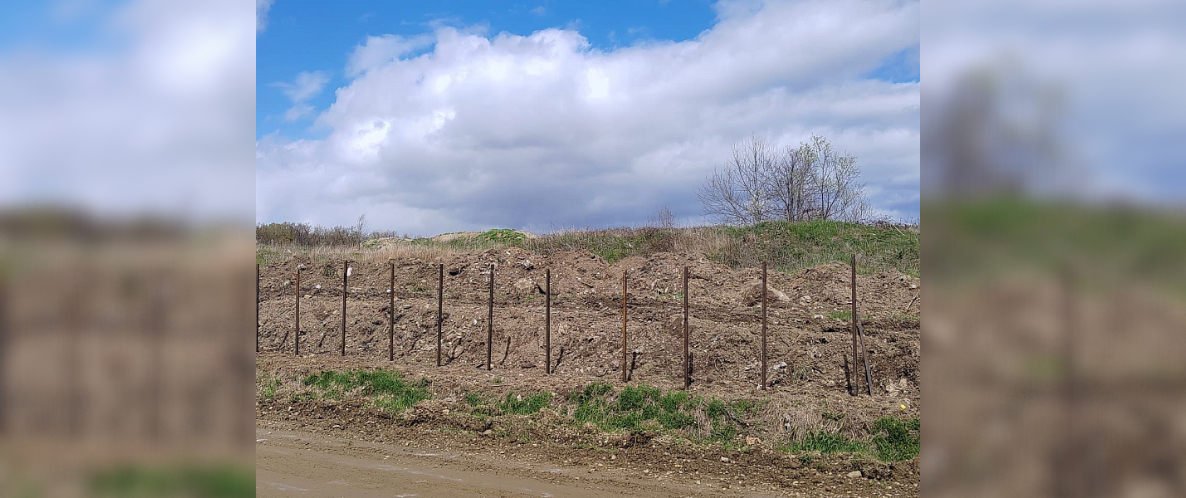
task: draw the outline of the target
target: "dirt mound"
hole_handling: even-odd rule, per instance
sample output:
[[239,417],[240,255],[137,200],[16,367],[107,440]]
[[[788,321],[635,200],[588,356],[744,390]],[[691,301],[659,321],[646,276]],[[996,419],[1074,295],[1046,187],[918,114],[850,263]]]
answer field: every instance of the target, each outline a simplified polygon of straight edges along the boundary
[[[430,239],[435,242],[448,242],[453,240],[474,238],[490,232],[453,232],[435,236]],[[530,232],[518,230],[510,230],[508,231],[528,239],[536,239],[538,236]]]
[[[438,263],[445,267],[442,359],[450,368],[485,367],[490,266],[494,265],[494,332],[491,346],[493,367],[513,375],[544,370],[544,303],[545,271],[551,269],[552,307],[552,359],[557,372],[590,380],[620,378],[622,358],[622,274],[627,271],[627,369],[631,379],[661,385],[678,383],[682,361],[682,268],[689,269],[690,345],[694,383],[754,388],[760,381],[760,310],[748,296],[760,290],[761,269],[749,268],[734,270],[696,255],[663,252],[647,258],[631,257],[612,264],[587,251],[559,252],[546,257],[517,247],[447,256],[441,261],[408,260],[352,263],[347,300],[347,354],[351,357],[387,359],[389,312],[394,314],[394,354],[398,363],[435,363]],[[808,385],[831,391],[845,391],[846,356],[851,354],[847,312],[851,309],[848,266],[831,263],[788,275],[772,271],[768,275],[772,304],[769,309],[768,380],[775,385]],[[305,265],[301,277],[301,355],[338,355],[341,341],[342,263],[314,264],[306,256],[299,256],[261,269],[261,345],[264,351],[292,353],[296,267]],[[909,381],[900,391],[917,390],[919,347],[918,308],[919,279],[894,272],[858,277],[858,308],[863,322],[876,389]],[[395,309],[389,307],[392,264],[394,268]]]

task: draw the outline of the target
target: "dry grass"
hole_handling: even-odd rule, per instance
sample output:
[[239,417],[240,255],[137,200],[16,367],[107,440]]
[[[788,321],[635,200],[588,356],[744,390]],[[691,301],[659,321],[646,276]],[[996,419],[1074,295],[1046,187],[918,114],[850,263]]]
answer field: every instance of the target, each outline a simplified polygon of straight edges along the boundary
[[565,230],[533,238],[522,237],[507,239],[491,236],[502,231],[494,230],[473,236],[441,241],[426,238],[412,239],[384,239],[368,241],[361,250],[354,246],[322,247],[280,246],[259,246],[257,253],[259,262],[265,264],[286,259],[296,254],[308,255],[315,263],[334,260],[377,261],[407,258],[428,261],[494,248],[519,247],[544,255],[565,251],[589,251],[611,263],[630,256],[646,256],[661,252],[673,252],[703,255],[709,259],[736,268],[760,266],[764,260],[775,270],[791,272],[828,263],[847,263],[850,254],[858,254],[858,271],[867,274],[893,269],[914,276],[920,276],[920,239],[918,226],[875,226],[836,222],[766,222],[748,227],[711,226],[682,228],[618,228],[598,230]]

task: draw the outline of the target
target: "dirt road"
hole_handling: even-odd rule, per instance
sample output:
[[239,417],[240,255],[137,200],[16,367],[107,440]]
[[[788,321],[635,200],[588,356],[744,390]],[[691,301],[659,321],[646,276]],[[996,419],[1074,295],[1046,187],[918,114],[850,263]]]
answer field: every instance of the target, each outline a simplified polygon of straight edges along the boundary
[[[425,449],[423,442],[410,442],[409,446],[353,441],[302,431],[257,427],[256,473],[258,497],[316,496],[353,498],[364,497],[414,497],[502,496],[577,497],[627,496],[667,497],[690,496],[899,496],[899,490],[873,489],[861,480],[847,483],[842,476],[828,484],[801,484],[804,489],[762,489],[744,486],[722,487],[716,483],[699,485],[691,477],[654,472],[653,476],[635,476],[596,464],[579,466],[536,462],[519,458],[512,459],[494,452],[488,454]],[[907,496],[916,494],[900,490]]]

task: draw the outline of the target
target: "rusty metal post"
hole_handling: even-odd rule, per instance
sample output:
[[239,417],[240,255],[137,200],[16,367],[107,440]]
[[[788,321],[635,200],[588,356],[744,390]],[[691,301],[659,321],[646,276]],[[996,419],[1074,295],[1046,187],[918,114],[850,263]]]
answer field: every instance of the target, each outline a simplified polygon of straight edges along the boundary
[[854,378],[853,387],[851,394],[856,395],[859,390],[859,375],[856,370],[859,361],[857,347],[857,341],[858,335],[856,317],[857,312],[856,303],[856,285],[855,262],[855,254],[850,256],[851,280],[851,324],[852,346],[853,361],[852,374]]
[[623,383],[628,382],[627,371],[627,284],[627,278],[628,270],[624,269],[622,280],[622,361],[621,365],[622,369],[622,379]]
[[871,386],[872,382],[868,359],[868,350],[865,344],[863,328],[857,309],[855,287],[856,289],[855,262],[855,254],[852,260],[852,276],[853,298],[853,318],[860,342],[861,354],[863,362],[866,380],[867,394],[871,396],[872,392]]
[[488,335],[486,343],[487,349],[486,368],[489,372],[492,368],[491,363],[492,351],[493,329],[493,303],[494,287],[495,265],[491,263],[489,271],[490,275],[489,282],[488,315]]
[[437,367],[441,366],[441,354],[443,331],[443,286],[444,266],[442,262],[439,265],[438,292],[437,334],[437,346],[436,357]]
[[683,375],[684,389],[687,389],[690,385],[689,344],[690,331],[689,330],[689,308],[688,304],[689,300],[688,291],[688,267],[684,265],[682,278],[683,288]]
[[346,307],[347,303],[347,294],[348,292],[347,281],[349,273],[349,262],[345,260],[343,262],[343,285],[342,308],[342,327],[341,350],[341,356],[345,356],[346,342],[346,336],[347,320],[346,315],[347,311]]
[[295,313],[296,329],[295,331],[294,354],[299,357],[299,353],[300,313],[300,297],[301,299],[300,290],[300,269],[298,265],[296,280],[295,293],[296,300]]
[[762,264],[762,317],[761,340],[761,390],[767,390],[767,301],[768,297],[767,284],[767,264],[764,260]]
[[551,374],[550,340],[550,304],[551,300],[550,285],[550,269],[545,269],[545,351],[546,355],[545,358],[546,374]]
[[256,353],[259,353],[259,343],[260,321],[259,313],[260,305],[260,266],[257,262],[256,289],[256,295],[255,318],[256,322],[255,341],[255,349]]
[[394,282],[395,264],[393,260],[390,264],[390,276],[389,299],[389,361],[394,361],[393,346],[395,313],[394,304]]

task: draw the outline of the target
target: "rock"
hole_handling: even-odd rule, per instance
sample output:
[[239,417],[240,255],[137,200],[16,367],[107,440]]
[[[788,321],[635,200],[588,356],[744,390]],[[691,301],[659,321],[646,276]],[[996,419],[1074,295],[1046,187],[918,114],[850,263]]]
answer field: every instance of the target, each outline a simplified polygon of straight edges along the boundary
[[529,292],[537,288],[536,284],[532,279],[524,277],[517,280],[514,284],[515,289],[521,292]]
[[862,472],[859,470],[854,470],[854,471],[847,473],[846,476],[850,478],[858,478],[862,477]]
[[761,441],[759,438],[751,436],[747,436],[746,439],[746,444],[750,446],[752,446],[760,443]]
[[483,430],[482,434],[488,436],[492,435],[493,433],[492,429],[488,429],[484,431]]
[[812,318],[816,320],[821,320],[825,318],[823,315],[819,314],[815,314]]
[[799,298],[799,303],[802,305],[806,305],[811,303],[812,299],[810,295],[804,295]]
[[530,270],[534,268],[534,266],[531,262],[530,260],[524,260],[519,263],[525,268],[525,269]]
[[784,369],[787,367],[787,363],[785,361],[781,361],[772,368],[776,371]]
[[[742,304],[746,306],[752,306],[761,304],[762,290],[761,283],[755,283],[742,293],[741,298]],[[790,298],[783,292],[767,285],[767,295],[768,303],[785,303],[790,301]]]
[[334,424],[333,427],[335,429],[341,429],[342,426],[339,424]]
[[721,456],[723,457],[720,458],[721,462],[725,463],[729,463],[729,458]]

